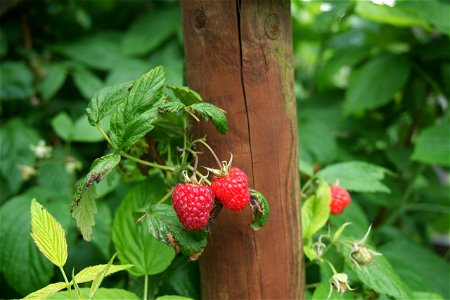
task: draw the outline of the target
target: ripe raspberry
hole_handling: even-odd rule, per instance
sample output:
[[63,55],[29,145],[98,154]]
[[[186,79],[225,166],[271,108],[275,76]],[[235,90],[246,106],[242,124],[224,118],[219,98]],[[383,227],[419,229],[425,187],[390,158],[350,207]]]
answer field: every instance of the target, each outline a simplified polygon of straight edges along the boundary
[[211,187],[217,199],[227,208],[231,210],[238,211],[244,209],[248,204],[250,200],[250,196],[248,186],[247,175],[243,171],[238,168],[231,168],[221,175],[215,175],[213,181],[212,179]]
[[351,201],[351,197],[346,189],[336,184],[335,184],[331,186],[331,195],[330,210],[331,214],[337,215],[342,213],[345,207],[347,207]]
[[177,215],[182,225],[188,230],[199,230],[205,228],[208,222],[211,210],[212,210],[214,201],[214,195],[210,187],[205,185],[200,185],[188,183],[189,184],[177,184],[172,195],[172,204]]

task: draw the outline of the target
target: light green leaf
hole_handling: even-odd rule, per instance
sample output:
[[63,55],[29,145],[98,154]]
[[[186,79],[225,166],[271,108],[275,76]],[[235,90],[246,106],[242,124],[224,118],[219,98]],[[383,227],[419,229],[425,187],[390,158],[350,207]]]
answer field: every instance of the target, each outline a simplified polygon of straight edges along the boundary
[[46,73],[45,77],[41,80],[39,84],[39,88],[41,95],[44,100],[48,100],[52,98],[60,89],[63,85],[66,79],[67,75],[67,69],[64,65],[60,64],[52,64],[47,67],[45,71]]
[[[100,286],[103,280],[108,274],[108,273],[111,268],[112,264],[114,260],[117,255],[117,251],[111,258],[106,266],[103,270],[103,271],[97,273],[95,276],[91,285],[89,296],[89,299],[93,299],[92,298]],[[132,265],[129,265],[129,267],[132,267]]]
[[75,84],[83,97],[89,99],[94,96],[94,94],[102,88],[103,82],[93,73],[86,68],[81,66],[77,66],[72,73],[72,77]]
[[394,94],[400,90],[406,82],[409,75],[410,68],[407,59],[403,56],[388,55],[381,56],[371,60],[353,73],[350,77],[350,82],[346,94],[344,109],[346,113],[380,107],[393,99]]
[[228,129],[228,125],[226,116],[226,112],[215,105],[210,103],[196,103],[189,106],[189,107],[193,112],[201,114],[202,116],[211,120],[216,128],[221,134],[225,134]]
[[89,188],[94,182],[98,183],[104,179],[113,169],[115,167],[119,164],[121,157],[119,154],[115,154],[111,153],[95,160],[92,165],[91,169],[84,179],[80,182],[74,195],[74,202],[78,205],[81,198],[83,192]]
[[[104,140],[104,136],[101,133],[97,128],[92,126],[89,124],[87,116],[82,116],[75,121],[72,134],[72,141],[79,142],[99,142]],[[105,130],[109,128],[101,127]]]
[[364,192],[383,192],[388,193],[390,192],[389,188],[382,183],[385,174],[390,172],[388,170],[378,166],[369,163],[356,161],[351,161],[331,165],[321,170],[316,175],[330,184],[333,184],[339,181],[339,185],[351,191]]
[[184,110],[186,106],[181,102],[168,101],[164,101],[159,107],[160,110],[166,112],[173,112],[175,113]]
[[74,125],[72,120],[69,115],[65,112],[60,112],[59,114],[52,118],[51,123],[53,129],[59,137],[66,141],[71,141],[72,131],[73,133],[73,127]]
[[25,99],[32,96],[34,92],[33,89],[33,76],[32,72],[28,66],[22,62],[8,61],[0,64],[1,83],[0,96],[0,101],[18,100]]
[[79,201],[79,205],[73,205],[71,215],[76,220],[77,226],[80,230],[82,234],[84,240],[91,241],[92,229],[95,224],[95,220],[94,216],[97,212],[97,208],[95,198],[95,185],[89,188],[82,193],[81,200]]
[[330,187],[326,182],[321,182],[318,189],[317,188],[316,194],[307,199],[302,206],[302,219],[303,239],[309,239],[319,230],[325,225],[328,219],[330,212],[330,202],[331,198]]
[[175,251],[166,245],[158,241],[147,232],[142,224],[136,224],[133,213],[152,202],[156,202],[164,196],[166,187],[162,180],[158,178],[153,177],[148,181],[144,182],[133,189],[127,194],[116,211],[113,223],[112,236],[113,242],[118,252],[119,260],[123,263],[135,265],[129,271],[132,275],[137,276],[150,275],[159,273],[163,271],[169,266],[175,255]]
[[450,166],[450,123],[445,123],[443,124],[434,126],[423,129],[414,141],[415,144],[414,151],[411,158],[414,160],[426,163],[443,165],[444,166]]
[[120,102],[124,101],[128,94],[129,90],[132,86],[134,82],[126,82],[117,84],[103,88],[94,94],[86,109],[87,114],[89,123],[94,126],[98,123],[109,113],[118,106]]
[[193,300],[192,298],[176,295],[163,295],[165,296],[160,296],[155,299],[157,300]]
[[48,285],[45,287],[27,295],[24,299],[34,299],[38,300],[45,299],[63,289],[67,287],[67,283],[63,282],[56,282],[58,283],[53,283]]
[[413,292],[413,300],[444,300],[446,299],[442,297],[444,296],[435,293],[421,292]]
[[[79,272],[75,275],[75,281],[79,284],[92,281],[95,279],[98,274],[102,274],[106,269],[108,266],[108,264],[103,264],[99,265],[91,266],[85,268]],[[128,264],[126,265],[110,265],[109,269],[107,271],[105,276],[108,276],[114,273],[124,270],[126,270],[132,267],[133,266]]]
[[202,97],[195,91],[189,88],[184,86],[182,87],[170,85],[169,84],[168,88],[171,89],[176,98],[180,100],[181,102],[187,106],[189,106],[198,103],[202,103],[203,101]]
[[[138,296],[128,291],[122,289],[112,288],[99,288],[96,293],[92,299],[101,300],[106,300],[104,299],[113,300],[141,300]],[[66,300],[70,298],[68,291],[62,291],[64,292],[59,292],[55,294],[47,299],[57,299]],[[80,288],[83,299],[89,299],[90,288]]]
[[154,128],[153,123],[157,120],[159,112],[156,103],[162,99],[162,92],[165,80],[163,67],[156,67],[135,81],[126,100],[120,104],[118,108],[112,116],[111,121],[111,140],[114,146],[122,150],[126,150],[135,143],[147,133]]
[[64,230],[60,224],[50,215],[46,209],[45,210],[34,198],[31,203],[31,215],[32,237],[40,251],[54,264],[59,267],[63,267],[67,259],[68,252],[67,251],[67,244]]
[[180,18],[178,9],[172,9],[168,10],[158,10],[147,14],[141,17],[134,22],[126,33],[122,41],[121,47],[124,53],[132,55],[140,55],[145,54],[155,49],[172,35],[174,34],[177,28],[177,24],[176,20]]

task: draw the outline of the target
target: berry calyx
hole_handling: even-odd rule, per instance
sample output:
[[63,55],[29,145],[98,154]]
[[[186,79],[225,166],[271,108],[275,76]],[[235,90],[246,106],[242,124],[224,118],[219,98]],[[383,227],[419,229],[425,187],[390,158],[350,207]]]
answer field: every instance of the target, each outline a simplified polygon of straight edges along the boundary
[[216,198],[227,208],[231,210],[238,211],[244,209],[248,205],[250,201],[250,197],[248,185],[247,176],[243,171],[238,168],[234,167],[229,169],[225,167],[220,174],[215,174],[211,183],[211,188],[214,193]]
[[331,194],[330,209],[330,213],[334,215],[338,215],[342,213],[345,208],[346,207],[350,204],[351,200],[351,198],[347,190],[337,184],[333,184],[331,187]]

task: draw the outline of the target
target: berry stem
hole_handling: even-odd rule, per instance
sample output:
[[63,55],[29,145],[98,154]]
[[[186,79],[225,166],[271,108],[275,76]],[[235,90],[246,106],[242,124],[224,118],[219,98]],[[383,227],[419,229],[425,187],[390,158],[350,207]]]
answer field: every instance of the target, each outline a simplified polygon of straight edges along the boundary
[[200,143],[208,149],[212,155],[219,166],[219,169],[222,170],[222,164],[213,150],[210,146],[206,143],[205,138],[201,138],[201,139],[196,140],[192,143],[194,144],[198,142]]

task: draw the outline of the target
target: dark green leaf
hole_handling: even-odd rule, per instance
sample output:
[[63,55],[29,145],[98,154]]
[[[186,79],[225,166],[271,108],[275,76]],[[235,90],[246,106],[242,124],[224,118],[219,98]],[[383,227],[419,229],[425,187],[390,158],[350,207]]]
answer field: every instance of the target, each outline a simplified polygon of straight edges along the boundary
[[9,61],[1,64],[0,65],[1,82],[0,95],[0,101],[14,100],[18,100],[27,98],[32,96],[34,92],[33,89],[33,75],[31,71],[27,65],[22,62],[18,62]]
[[165,112],[178,112],[184,110],[186,106],[181,102],[168,101],[164,101],[159,107],[159,109]]
[[121,262],[135,265],[128,271],[135,276],[139,276],[155,274],[162,272],[169,266],[175,255],[175,251],[166,245],[160,242],[150,235],[142,224],[136,224],[133,217],[133,213],[149,203],[158,201],[165,193],[164,189],[165,187],[161,179],[155,178],[151,178],[151,180],[143,183],[130,191],[123,200],[116,212],[113,223],[112,238],[115,246],[118,252],[118,256]]
[[351,75],[348,89],[347,89],[344,109],[347,113],[357,111],[376,108],[381,106],[393,99],[394,94],[400,90],[406,82],[409,75],[409,67],[407,59],[402,56],[387,55],[379,57],[371,60]]
[[111,85],[120,83],[125,82],[129,82],[133,81],[148,72],[149,69],[154,65],[160,63],[158,62],[152,65],[149,61],[145,60],[135,60],[122,64],[116,64],[112,70],[109,73],[106,78],[106,84]]
[[313,120],[302,121],[299,119],[298,129],[299,141],[299,155],[302,160],[312,164],[318,163],[321,164],[325,164],[334,160],[338,151],[336,139],[331,131],[324,122]]
[[89,172],[83,180],[79,184],[75,193],[74,198],[74,205],[79,205],[79,202],[82,196],[82,193],[88,189],[94,182],[98,183],[104,179],[112,169],[118,165],[120,161],[121,156],[117,154],[109,154],[97,159],[93,163]]
[[[106,299],[111,300],[121,300],[125,299],[130,300],[139,300],[138,296],[126,290],[114,288],[99,288],[96,292],[92,299],[102,300]],[[55,294],[49,297],[48,299],[58,299],[65,300],[70,299],[70,295],[69,295],[68,291],[63,291]],[[90,288],[80,288],[83,299],[89,299]]]
[[189,106],[190,109],[196,113],[198,113],[207,118],[211,120],[216,128],[220,133],[225,134],[228,129],[228,125],[225,111],[214,105],[210,103],[196,103]]
[[331,201],[330,186],[326,182],[322,182],[316,192],[316,194],[307,199],[302,206],[302,219],[303,239],[309,239],[319,230],[325,225],[328,219],[330,212],[330,199]]
[[86,109],[87,114],[89,123],[94,126],[101,120],[110,112],[119,105],[119,103],[127,97],[129,90],[133,84],[133,82],[127,82],[106,87],[98,91],[92,98]]
[[436,125],[432,127],[427,128],[420,132],[420,133],[415,140],[415,146],[412,158],[414,160],[432,164],[437,164],[445,166],[450,166],[450,123],[445,123],[440,125]]
[[[72,135],[71,140],[75,142],[99,142],[104,140],[105,138],[97,128],[90,125],[88,119],[88,117],[84,115],[76,120],[74,123]],[[106,131],[108,129],[108,123],[101,127]]]
[[183,103],[187,106],[198,103],[202,103],[203,101],[202,97],[195,91],[191,89],[188,87],[181,87],[170,85],[169,84],[168,88],[171,89],[176,98],[177,98]]
[[[95,225],[91,238],[93,243],[107,260],[111,255],[111,235],[112,219],[111,212],[109,207],[105,201],[100,200],[96,203],[98,211],[94,216],[94,221]],[[96,192],[98,192],[98,186],[100,185],[96,185]],[[108,180],[104,180],[99,184],[103,183]]]
[[130,147],[154,128],[154,122],[157,120],[159,113],[157,102],[161,101],[164,82],[164,70],[160,67],[156,67],[145,74],[134,83],[126,100],[120,104],[118,108],[113,115],[111,119],[111,140],[114,146],[122,150],[126,150]]
[[190,297],[194,299],[200,299],[200,293],[199,295],[200,287],[199,268],[197,263],[188,261],[186,257],[180,256],[175,258],[167,272],[165,272],[165,279],[171,286],[175,290],[177,294],[186,296]]
[[53,157],[56,159],[41,165],[37,168],[38,174],[37,179],[39,186],[44,187],[66,193],[70,195],[73,187],[73,179],[72,175],[68,171],[64,161],[65,157],[63,151],[60,149],[55,149]]
[[87,99],[91,99],[97,91],[101,89],[104,83],[93,73],[86,68],[80,66],[75,68],[72,74],[73,79],[75,84],[83,97]]
[[145,54],[153,50],[174,34],[177,28],[177,24],[176,20],[180,18],[178,9],[171,9],[169,10],[160,10],[149,13],[141,17],[134,22],[126,33],[122,42],[121,46],[124,53],[132,55],[140,55]]
[[253,221],[251,225],[252,229],[256,231],[264,227],[267,222],[269,218],[270,211],[268,202],[264,196],[264,195],[257,191],[250,189],[250,204],[254,217]]
[[382,181],[386,173],[389,173],[389,171],[381,167],[369,163],[356,161],[352,161],[348,162],[340,163],[328,166],[317,173],[317,176],[321,178],[330,184],[333,184],[339,181],[339,185],[351,191],[364,192],[383,192],[388,193],[390,192],[389,188],[382,183]]
[[46,73],[45,77],[41,80],[39,84],[39,88],[41,95],[44,100],[48,100],[52,98],[61,88],[66,80],[67,74],[67,69],[65,65],[59,64],[52,64],[47,67],[45,71]]
[[77,225],[81,232],[84,240],[91,241],[92,229],[95,224],[95,220],[94,216],[97,212],[97,208],[95,198],[95,185],[82,192],[81,198],[78,205],[73,205],[71,215],[76,221]]

